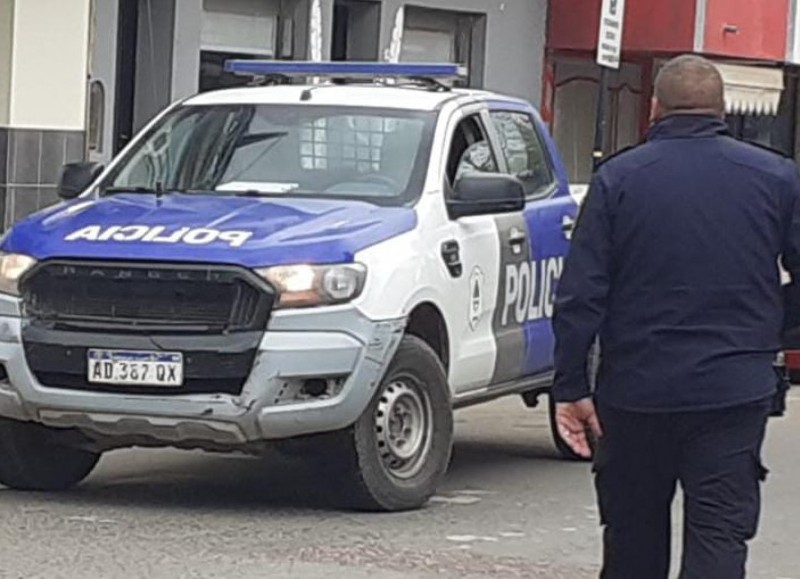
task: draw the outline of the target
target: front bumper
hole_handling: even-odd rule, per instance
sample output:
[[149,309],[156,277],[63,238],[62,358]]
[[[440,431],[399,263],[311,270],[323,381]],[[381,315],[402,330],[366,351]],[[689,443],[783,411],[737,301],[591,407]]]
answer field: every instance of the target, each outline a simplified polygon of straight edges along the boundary
[[[371,321],[353,307],[314,311],[284,312],[274,316],[258,347],[253,366],[240,394],[137,395],[64,389],[45,386],[37,381],[27,362],[22,341],[22,318],[7,314],[9,307],[0,307],[0,363],[6,367],[7,379],[0,382],[0,416],[42,423],[51,427],[78,428],[104,449],[138,445],[234,450],[260,442],[338,430],[353,424],[368,405],[401,339],[405,324],[404,320]],[[330,378],[338,379],[336,392],[326,398],[297,397],[297,384],[309,378]]]

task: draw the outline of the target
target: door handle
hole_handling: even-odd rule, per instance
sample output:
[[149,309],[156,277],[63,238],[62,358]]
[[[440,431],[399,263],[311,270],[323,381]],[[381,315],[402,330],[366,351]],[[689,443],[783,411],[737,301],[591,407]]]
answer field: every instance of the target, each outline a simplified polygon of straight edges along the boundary
[[565,215],[562,220],[562,231],[567,239],[571,239],[571,237],[575,227],[575,220],[569,216]]
[[457,241],[453,240],[449,240],[444,242],[441,247],[441,255],[449,272],[452,277],[457,278],[461,276],[463,272],[463,266],[460,257],[460,247]]
[[513,228],[510,233],[508,238],[508,242],[511,248],[513,254],[519,254],[522,250],[522,248],[527,239],[526,233],[516,228]]
[[512,245],[521,245],[526,241],[527,237],[525,233],[517,229],[513,229],[509,235],[509,243]]

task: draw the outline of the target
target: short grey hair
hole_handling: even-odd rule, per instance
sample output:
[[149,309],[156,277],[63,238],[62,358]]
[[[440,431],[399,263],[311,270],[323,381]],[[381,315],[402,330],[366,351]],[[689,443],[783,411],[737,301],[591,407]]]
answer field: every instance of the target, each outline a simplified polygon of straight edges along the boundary
[[660,71],[655,82],[655,95],[665,113],[696,112],[713,112],[721,115],[725,113],[724,83],[720,70],[709,60],[694,53],[676,57],[667,62]]

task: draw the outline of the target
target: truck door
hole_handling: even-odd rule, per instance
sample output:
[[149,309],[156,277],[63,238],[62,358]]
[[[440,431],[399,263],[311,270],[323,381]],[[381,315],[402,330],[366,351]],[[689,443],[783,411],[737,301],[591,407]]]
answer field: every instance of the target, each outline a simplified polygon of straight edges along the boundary
[[[463,265],[461,275],[454,276],[450,290],[452,312],[449,316],[452,335],[453,359],[450,380],[455,392],[459,394],[484,388],[491,382],[494,369],[495,353],[491,320],[491,296],[496,287],[496,276],[491,275],[497,252],[494,222],[491,216],[473,216],[450,221],[447,241],[442,244],[442,252],[455,251]],[[497,173],[499,169],[495,154],[489,144],[482,107],[476,106],[456,111],[449,135],[448,149],[444,164],[445,196],[454,196],[453,188],[459,176],[468,171]]]
[[524,183],[527,200],[524,216],[527,260],[505,262],[500,282],[502,292],[496,319],[498,336],[508,332],[510,328],[517,328],[524,340],[524,360],[521,376],[530,376],[547,373],[553,369],[554,336],[552,326],[555,293],[569,246],[569,239],[578,208],[569,191],[566,175],[552,141],[547,134],[544,125],[534,110],[520,103],[492,103],[487,114],[487,123],[497,143],[500,170],[519,178]]

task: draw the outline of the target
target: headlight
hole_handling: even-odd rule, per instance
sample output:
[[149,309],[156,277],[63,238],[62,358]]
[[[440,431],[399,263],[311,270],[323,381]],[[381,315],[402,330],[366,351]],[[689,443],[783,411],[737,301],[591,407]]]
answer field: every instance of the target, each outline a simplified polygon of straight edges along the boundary
[[12,254],[0,252],[0,292],[17,296],[20,294],[19,289],[19,280],[29,269],[35,265],[36,260],[28,256],[20,254]]
[[286,308],[341,304],[352,300],[359,296],[363,289],[366,276],[366,267],[360,264],[344,264],[340,265],[316,266],[306,265],[278,266],[269,268],[257,269],[256,272],[275,287],[279,294],[278,307]]

